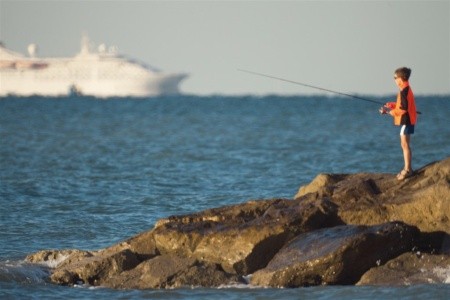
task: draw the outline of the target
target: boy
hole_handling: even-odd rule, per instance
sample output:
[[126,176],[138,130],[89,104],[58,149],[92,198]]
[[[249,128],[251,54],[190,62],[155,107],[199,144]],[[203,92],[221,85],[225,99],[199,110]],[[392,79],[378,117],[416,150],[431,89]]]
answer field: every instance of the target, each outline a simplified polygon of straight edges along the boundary
[[[409,84],[409,78],[411,74],[411,69],[404,67],[397,69],[394,74],[394,80],[400,91],[399,91],[396,102],[387,102],[380,110],[380,114],[390,114],[394,119],[394,125],[401,126],[400,135],[400,139],[404,160],[404,169],[397,174],[397,180],[403,180],[412,175],[413,171],[411,166],[412,154],[410,146],[410,135],[414,133],[414,126],[416,123],[417,115],[414,96]],[[387,107],[390,111],[386,110]]]

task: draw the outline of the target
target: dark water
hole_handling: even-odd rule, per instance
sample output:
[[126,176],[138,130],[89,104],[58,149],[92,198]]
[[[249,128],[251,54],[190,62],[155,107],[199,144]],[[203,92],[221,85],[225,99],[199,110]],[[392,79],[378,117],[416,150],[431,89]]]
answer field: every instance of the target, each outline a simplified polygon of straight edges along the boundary
[[[402,288],[384,287],[321,287],[290,290],[254,289],[247,287],[230,287],[222,289],[188,289],[164,291],[115,291],[99,288],[79,287],[75,288],[61,287],[47,283],[45,270],[22,263],[26,255],[42,249],[98,249],[111,245],[152,227],[156,220],[171,215],[188,213],[219,206],[244,202],[248,200],[294,196],[300,186],[309,182],[319,173],[389,172],[394,174],[404,166],[399,143],[399,128],[392,125],[391,117],[378,115],[376,105],[352,99],[328,97],[277,97],[176,96],[147,99],[119,99],[99,100],[91,98],[4,98],[0,100],[0,297],[73,298],[196,298],[263,299],[277,297],[353,298],[376,299],[382,296],[400,298],[421,295],[438,299],[450,293],[449,284],[416,286]],[[412,138],[413,164],[416,168],[450,156],[449,96],[416,97],[417,107],[423,112]],[[371,99],[384,102],[389,99],[373,97]]]

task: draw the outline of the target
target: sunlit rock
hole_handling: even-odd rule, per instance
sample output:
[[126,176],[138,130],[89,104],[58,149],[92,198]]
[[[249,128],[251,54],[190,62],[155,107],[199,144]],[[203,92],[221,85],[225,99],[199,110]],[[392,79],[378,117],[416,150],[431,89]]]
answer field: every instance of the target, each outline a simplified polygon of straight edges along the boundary
[[414,227],[408,226],[402,223],[388,223],[383,225],[373,226],[353,226],[349,225],[339,226],[329,229],[322,229],[299,235],[278,252],[265,269],[260,270],[253,275],[251,283],[255,285],[278,287],[295,287],[332,284],[355,284],[363,274],[372,267],[379,265],[405,252],[412,250],[418,237],[419,231]]

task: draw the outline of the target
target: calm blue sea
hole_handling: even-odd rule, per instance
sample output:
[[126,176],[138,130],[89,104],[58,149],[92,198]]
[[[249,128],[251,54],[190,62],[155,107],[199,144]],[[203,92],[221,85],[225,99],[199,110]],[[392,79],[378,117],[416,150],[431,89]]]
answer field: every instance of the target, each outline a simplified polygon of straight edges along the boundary
[[[404,166],[399,142],[399,129],[393,125],[390,117],[378,115],[378,105],[349,98],[321,96],[238,96],[204,96],[181,95],[143,99],[50,98],[1,98],[0,106],[0,298],[28,298],[189,299],[263,299],[284,298],[357,299],[407,298],[445,299],[450,293],[450,284],[396,287],[320,287],[294,289],[268,289],[239,286],[216,289],[189,289],[146,291],[118,291],[101,288],[56,286],[47,282],[45,270],[23,263],[26,255],[42,249],[100,249],[150,229],[158,219],[172,215],[189,213],[220,206],[239,203],[254,199],[282,197],[292,198],[300,186],[310,182],[318,173],[397,172]],[[416,96],[417,106],[422,112],[412,140],[413,164],[416,168],[450,156],[450,96]],[[383,102],[394,99],[392,95],[387,97],[368,97]]]

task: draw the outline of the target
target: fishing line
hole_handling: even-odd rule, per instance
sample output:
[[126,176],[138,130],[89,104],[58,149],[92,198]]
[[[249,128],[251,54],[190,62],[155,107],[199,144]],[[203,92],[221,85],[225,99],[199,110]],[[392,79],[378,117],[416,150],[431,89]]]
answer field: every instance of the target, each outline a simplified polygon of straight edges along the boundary
[[[384,106],[386,104],[381,102],[361,97],[355,95],[349,94],[320,87],[308,84],[290,80],[265,74],[247,70],[241,69],[236,69],[239,71],[247,73],[264,77],[278,80],[303,86],[315,89],[332,93],[340,95],[345,96],[364,101],[380,105],[380,104]],[[417,114],[421,114],[421,112],[417,111]]]
[[380,104],[384,105],[386,103],[382,103],[377,101],[364,98],[354,95],[336,91],[316,86],[308,84],[290,80],[273,76],[265,74],[255,72],[242,69],[238,69],[238,72],[239,71],[260,76],[274,79],[299,85],[311,88],[328,92],[345,96],[350,97],[361,100],[373,103]]

